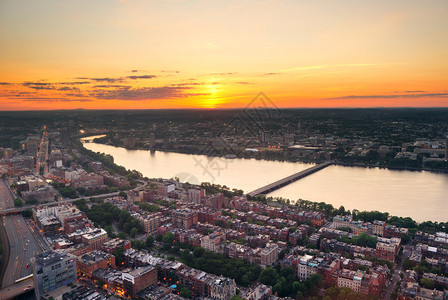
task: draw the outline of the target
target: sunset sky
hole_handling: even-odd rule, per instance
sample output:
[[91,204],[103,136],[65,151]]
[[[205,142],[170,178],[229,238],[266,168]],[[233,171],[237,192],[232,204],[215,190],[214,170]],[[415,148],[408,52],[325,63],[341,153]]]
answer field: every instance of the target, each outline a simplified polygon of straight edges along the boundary
[[287,1],[277,0],[149,0],[145,1],[84,0],[0,0],[0,110],[56,109],[173,108],[224,108],[245,107],[259,92],[263,92],[279,107],[353,107],[448,106],[448,0],[378,0],[374,1],[346,0]]

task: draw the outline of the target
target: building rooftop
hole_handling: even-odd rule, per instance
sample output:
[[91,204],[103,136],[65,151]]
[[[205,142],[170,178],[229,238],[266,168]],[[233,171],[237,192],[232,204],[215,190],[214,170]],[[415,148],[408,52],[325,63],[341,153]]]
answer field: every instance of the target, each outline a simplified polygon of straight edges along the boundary
[[92,251],[83,255],[77,259],[81,262],[82,262],[87,265],[90,264],[92,264],[101,261],[110,257],[111,255],[105,252],[100,250],[95,250],[97,251]]
[[45,266],[53,264],[66,258],[68,258],[68,254],[67,253],[63,251],[58,251],[53,250],[45,252],[44,252],[36,256],[36,263],[41,264],[39,265]]
[[127,273],[131,275],[134,277],[139,277],[153,270],[154,268],[155,267],[148,265],[150,266],[143,266],[132,270]]

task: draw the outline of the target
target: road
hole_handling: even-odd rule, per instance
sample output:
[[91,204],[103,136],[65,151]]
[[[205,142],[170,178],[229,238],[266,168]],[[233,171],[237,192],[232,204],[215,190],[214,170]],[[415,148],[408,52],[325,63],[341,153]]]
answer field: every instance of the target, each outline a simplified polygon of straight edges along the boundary
[[20,207],[14,207],[2,208],[0,212],[4,214],[13,213],[24,211],[30,209],[32,209],[37,206],[42,206],[61,205],[74,202],[81,199],[85,199],[87,200],[91,198],[102,198],[109,197],[118,196],[119,192],[112,192],[114,193],[110,193],[78,198],[72,199],[68,199],[60,201],[56,201],[45,203],[44,203],[37,205],[27,205]]
[[399,260],[394,273],[392,276],[392,280],[390,284],[388,286],[385,293],[384,299],[387,300],[394,300],[392,299],[391,298],[391,294],[400,280],[401,279],[399,274],[403,271],[402,270],[403,261],[411,255],[412,251],[412,247],[403,245],[403,251],[402,256],[399,257]]
[[[40,241],[35,238],[35,233],[28,225],[21,214],[15,214],[11,215],[6,215],[2,216],[2,222],[9,240],[9,258],[2,284],[2,288],[8,287],[14,284],[16,280],[32,274],[32,268],[30,259],[44,250],[48,250],[48,247]],[[13,201],[14,197],[11,193],[7,184],[4,180],[0,180],[0,205],[1,209],[13,207]]]
[[13,298],[21,295],[27,291],[27,290],[31,290],[34,289],[34,283],[32,278],[29,279],[24,281],[23,281],[12,286],[7,287],[0,290],[0,300],[2,300],[13,299]]
[[42,169],[44,175],[48,173],[48,163],[47,163],[49,156],[49,140],[48,133],[46,130],[46,125],[44,125],[44,131],[41,139],[40,144],[36,158],[37,158],[36,165],[36,174],[39,174],[41,169]]

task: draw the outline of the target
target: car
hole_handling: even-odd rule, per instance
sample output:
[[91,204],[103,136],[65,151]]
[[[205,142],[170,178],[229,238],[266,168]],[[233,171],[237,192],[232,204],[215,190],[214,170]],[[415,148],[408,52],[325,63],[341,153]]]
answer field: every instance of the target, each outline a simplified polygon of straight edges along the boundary
[[26,265],[26,268],[29,268],[30,266],[30,264],[28,262]]

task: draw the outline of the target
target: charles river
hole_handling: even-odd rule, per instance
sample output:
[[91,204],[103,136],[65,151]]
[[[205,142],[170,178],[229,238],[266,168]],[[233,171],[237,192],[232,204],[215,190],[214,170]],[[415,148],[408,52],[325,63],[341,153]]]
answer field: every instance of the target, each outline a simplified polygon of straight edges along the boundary
[[[404,217],[408,216],[419,222],[426,220],[448,222],[448,174],[439,174],[423,171],[403,171],[373,168],[337,166],[333,165],[268,194],[268,196],[289,198],[292,202],[298,199],[329,203],[337,208],[343,205],[346,209],[371,210],[377,210]],[[83,146],[95,152],[99,152],[112,155],[115,163],[131,170],[135,169],[150,178],[172,178],[177,177],[183,182],[188,182],[197,184],[201,182],[209,182],[243,190],[246,193],[312,166],[311,164],[257,160],[253,159],[236,159],[214,158],[204,156],[145,150],[133,150],[101,144],[86,142]],[[83,141],[89,141],[96,137],[87,137]]]

